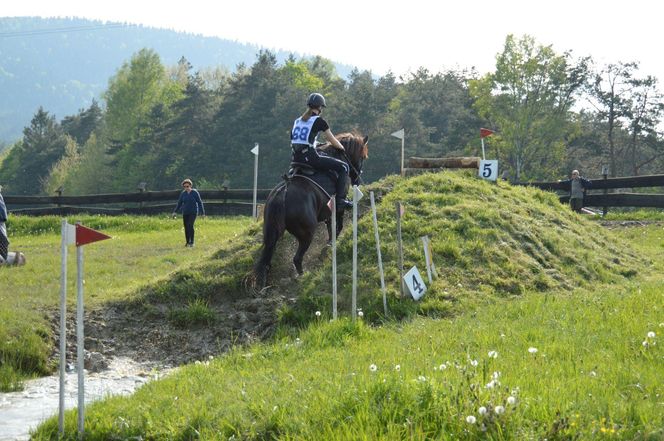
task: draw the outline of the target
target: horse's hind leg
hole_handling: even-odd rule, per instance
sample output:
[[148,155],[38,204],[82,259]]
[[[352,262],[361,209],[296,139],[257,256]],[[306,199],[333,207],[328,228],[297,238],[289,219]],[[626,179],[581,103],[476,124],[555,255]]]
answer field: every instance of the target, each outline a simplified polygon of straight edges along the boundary
[[308,232],[304,231],[299,233],[296,237],[298,241],[298,248],[296,253],[293,259],[293,263],[298,275],[303,275],[303,269],[302,264],[304,255],[310,246],[313,239],[314,232]]

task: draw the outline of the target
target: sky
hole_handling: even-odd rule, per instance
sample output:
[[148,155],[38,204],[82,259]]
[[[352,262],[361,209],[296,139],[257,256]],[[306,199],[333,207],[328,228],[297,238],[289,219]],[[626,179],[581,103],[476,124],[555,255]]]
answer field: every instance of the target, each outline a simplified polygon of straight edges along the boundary
[[664,3],[657,0],[558,0],[554,1],[532,0],[453,0],[334,0],[325,2],[270,0],[192,0],[173,2],[165,0],[21,0],[4,2],[0,11],[3,16],[79,17],[164,28],[256,44],[268,49],[278,49],[310,55],[320,55],[335,62],[352,65],[382,75],[389,71],[400,77],[423,67],[433,72],[474,67],[482,74],[494,70],[496,53],[500,53],[507,34],[532,35],[539,44],[552,46],[558,54],[571,50],[574,56],[591,55],[598,64],[639,61],[641,75],[652,75],[664,82],[664,58],[661,53],[664,34],[661,16],[664,11]]

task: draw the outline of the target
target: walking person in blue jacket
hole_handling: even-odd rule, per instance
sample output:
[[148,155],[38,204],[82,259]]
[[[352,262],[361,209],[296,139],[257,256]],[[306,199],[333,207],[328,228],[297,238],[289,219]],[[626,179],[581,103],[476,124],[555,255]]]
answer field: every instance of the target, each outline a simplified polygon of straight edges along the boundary
[[195,221],[198,214],[205,216],[204,206],[199,193],[193,186],[191,179],[186,179],[181,183],[184,189],[180,195],[176,206],[173,213],[173,217],[175,218],[178,212],[182,211],[186,243],[186,247],[194,247],[194,237],[195,233],[194,226]]
[[[0,263],[7,261],[8,255],[9,240],[8,239],[7,232],[5,224],[8,216],[6,207],[1,192],[0,194]],[[1,191],[1,185],[0,190]]]

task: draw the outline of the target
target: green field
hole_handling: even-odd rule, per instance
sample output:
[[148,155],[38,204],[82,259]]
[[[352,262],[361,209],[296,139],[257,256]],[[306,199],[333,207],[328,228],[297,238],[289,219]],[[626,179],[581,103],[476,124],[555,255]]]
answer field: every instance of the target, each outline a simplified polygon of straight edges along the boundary
[[[235,349],[211,360],[186,366],[166,378],[146,385],[130,397],[112,397],[86,407],[86,439],[225,439],[355,440],[362,439],[521,440],[664,439],[664,348],[664,283],[660,276],[664,267],[664,222],[609,230],[594,220],[569,212],[553,195],[500,183],[495,186],[460,174],[443,173],[404,180],[389,179],[370,188],[380,194],[378,209],[389,299],[389,315],[383,315],[370,218],[364,216],[359,225],[361,282],[357,300],[364,316],[355,324],[349,320],[350,262],[351,247],[348,229],[339,241],[341,320],[330,322],[329,262],[314,268],[290,288],[298,301],[279,310],[280,326],[273,340]],[[238,239],[233,251],[198,263],[127,295],[145,294],[145,299],[197,295],[202,299],[213,299],[212,293],[236,288],[238,280],[228,274],[248,272],[256,249],[256,228]],[[434,257],[440,273],[420,303],[398,298],[398,273],[395,269],[394,201],[405,202],[404,235],[406,266],[418,265],[422,271],[420,235],[432,236]],[[36,431],[34,439],[57,439],[57,419],[51,418]],[[77,439],[75,409],[66,413],[66,439]],[[290,254],[279,251],[273,271],[287,265]]]
[[[195,248],[185,248],[181,220],[171,220],[166,218],[121,216],[117,217],[90,216],[78,219],[85,225],[107,233],[112,239],[85,246],[84,255],[85,302],[88,309],[97,307],[105,302],[127,299],[140,288],[168,277],[172,272],[203,261],[253,223],[246,217],[224,218],[204,218],[197,221],[197,243]],[[60,219],[55,217],[30,218],[17,216],[10,218],[9,229],[12,249],[24,251],[29,263],[23,267],[0,267],[0,390],[12,390],[20,387],[22,378],[33,375],[44,375],[54,368],[47,363],[51,352],[52,338],[49,322],[59,316],[61,251],[60,246]],[[74,311],[76,299],[76,252],[73,246],[69,250],[68,311]]]

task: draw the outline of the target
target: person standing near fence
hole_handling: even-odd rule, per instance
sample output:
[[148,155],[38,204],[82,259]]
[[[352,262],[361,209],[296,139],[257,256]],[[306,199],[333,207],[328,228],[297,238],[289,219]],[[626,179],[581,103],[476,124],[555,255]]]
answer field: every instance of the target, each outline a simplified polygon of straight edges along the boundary
[[584,198],[586,189],[591,187],[591,181],[585,178],[581,177],[578,170],[573,170],[571,174],[571,178],[567,180],[559,181],[565,188],[565,189],[570,191],[570,197],[569,201],[571,209],[576,212],[580,213],[584,205]]
[[1,191],[3,189],[0,185],[0,263],[6,262],[8,258],[8,252],[9,242],[6,227],[6,223],[8,215],[6,207]]
[[183,190],[179,198],[173,213],[173,217],[175,218],[178,212],[182,211],[186,243],[185,247],[193,247],[195,231],[194,226],[198,214],[205,216],[204,206],[199,193],[196,189],[193,188],[193,182],[189,179],[185,179],[182,183]]

